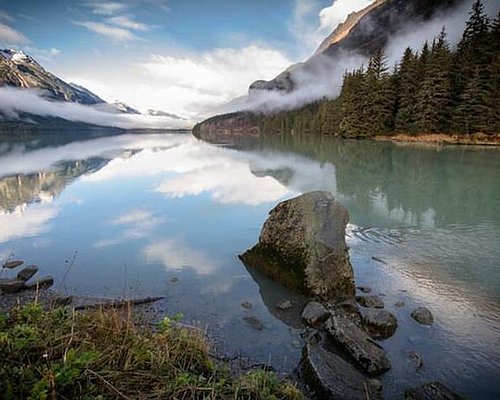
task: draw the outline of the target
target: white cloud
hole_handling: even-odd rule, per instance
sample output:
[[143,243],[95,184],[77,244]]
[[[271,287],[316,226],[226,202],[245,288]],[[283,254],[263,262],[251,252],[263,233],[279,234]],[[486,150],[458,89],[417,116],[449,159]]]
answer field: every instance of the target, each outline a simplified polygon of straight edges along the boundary
[[276,49],[255,45],[250,45],[242,48],[228,48],[218,49],[200,54],[189,54],[180,56],[155,54],[121,71],[114,69],[103,69],[98,72],[92,71],[92,75],[82,72],[76,76],[68,77],[68,80],[81,85],[97,93],[108,101],[119,99],[140,110],[157,109],[185,116],[194,117],[201,112],[205,115],[211,110],[238,96],[245,95],[250,84],[257,79],[270,79],[293,63],[286,55]]
[[112,15],[125,9],[126,5],[122,3],[114,2],[110,1],[104,2],[96,2],[87,3],[87,7],[88,6],[92,8],[93,13],[101,15]]
[[140,39],[129,30],[99,22],[87,21],[75,21],[74,24],[84,27],[96,33],[115,40],[120,41],[131,41]]
[[0,212],[0,243],[14,239],[35,236],[47,231],[49,228],[48,223],[57,215],[59,211],[56,207],[43,205],[38,207],[33,207],[26,209],[19,207],[12,213],[6,212]]
[[16,45],[28,43],[29,41],[22,33],[11,27],[5,24],[0,22],[0,43],[4,45]]
[[340,23],[344,22],[349,14],[360,10],[370,5],[374,1],[370,0],[335,0],[332,5],[321,10],[319,15],[320,21],[319,30],[324,32],[326,31],[329,33],[335,29]]
[[167,271],[178,270],[187,268],[192,269],[199,275],[208,275],[215,271],[218,267],[218,263],[205,254],[195,249],[189,247],[177,239],[164,239],[147,246],[141,251],[149,263],[162,263]]
[[135,21],[133,17],[129,16],[122,15],[120,16],[115,16],[107,19],[107,20],[110,24],[118,26],[127,29],[141,31],[147,31],[149,30],[149,26],[145,24]]

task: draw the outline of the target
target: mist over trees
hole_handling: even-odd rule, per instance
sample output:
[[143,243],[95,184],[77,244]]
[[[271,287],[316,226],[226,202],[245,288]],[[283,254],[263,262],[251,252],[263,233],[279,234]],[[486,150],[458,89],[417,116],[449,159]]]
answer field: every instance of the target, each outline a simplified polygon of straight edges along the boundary
[[378,51],[371,57],[367,66],[345,73],[341,93],[337,99],[324,99],[304,106],[296,110],[261,116],[260,127],[264,133],[285,132],[326,134],[348,137],[363,137],[395,133],[414,134],[442,133],[467,135],[477,133],[491,134],[500,132],[500,13],[493,21],[485,14],[482,2],[478,0],[473,5],[461,40],[453,51],[447,41],[445,27],[432,43],[427,43],[419,50],[407,48],[400,62],[393,67],[388,65],[383,49]]

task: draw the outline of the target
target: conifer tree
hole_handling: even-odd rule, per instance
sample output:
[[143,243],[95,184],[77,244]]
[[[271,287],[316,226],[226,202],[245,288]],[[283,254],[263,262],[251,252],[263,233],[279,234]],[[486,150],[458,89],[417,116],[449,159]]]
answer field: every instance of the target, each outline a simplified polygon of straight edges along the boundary
[[418,68],[418,58],[413,52],[411,48],[407,48],[401,61],[397,75],[398,88],[397,89],[397,110],[395,122],[395,128],[397,132],[410,133],[414,133],[416,129],[416,122],[415,118],[416,114],[416,109],[415,94],[417,93],[419,85]]

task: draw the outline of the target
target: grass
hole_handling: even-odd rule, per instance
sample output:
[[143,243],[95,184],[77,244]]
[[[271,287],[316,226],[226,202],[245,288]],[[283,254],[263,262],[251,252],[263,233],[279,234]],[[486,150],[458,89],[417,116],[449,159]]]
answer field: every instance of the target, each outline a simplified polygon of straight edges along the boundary
[[0,392],[3,399],[187,399],[295,400],[302,399],[302,394],[292,383],[279,380],[275,374],[261,370],[253,370],[239,377],[232,377],[227,365],[214,363],[209,356],[209,346],[203,334],[199,330],[180,327],[167,317],[159,325],[157,330],[146,329],[136,326],[133,307],[120,310],[110,308],[87,311],[79,313],[67,308],[43,309],[37,302],[24,306],[19,306],[6,313],[0,314]]

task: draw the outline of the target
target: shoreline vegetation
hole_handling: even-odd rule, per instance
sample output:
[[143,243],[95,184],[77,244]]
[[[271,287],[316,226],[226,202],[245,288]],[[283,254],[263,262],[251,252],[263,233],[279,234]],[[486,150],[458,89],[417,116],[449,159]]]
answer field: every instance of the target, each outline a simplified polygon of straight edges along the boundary
[[48,300],[51,294],[37,295],[33,299],[14,306],[7,311],[0,311],[0,391],[6,400],[24,398],[41,400],[50,399],[211,399],[299,400],[305,397],[292,380],[282,378],[265,368],[250,368],[237,374],[233,373],[229,360],[219,360],[210,354],[210,343],[202,330],[179,323],[180,316],[164,317],[155,326],[141,307],[130,304],[121,307],[105,306],[78,311],[70,306],[54,306]]
[[323,98],[290,110],[276,110],[267,112],[245,111],[213,117],[195,126],[193,130],[195,136],[208,140],[229,139],[233,137],[250,137],[283,134],[302,135],[328,135],[342,138],[388,140],[396,141],[453,144],[500,145],[500,14],[492,21],[486,15],[481,1],[475,1],[460,41],[455,48],[450,47],[444,27],[440,35],[417,51],[408,46],[401,60],[391,69],[384,51],[380,49],[373,54],[367,65],[345,73],[340,93],[337,98]]

